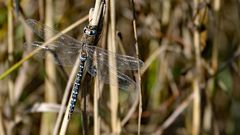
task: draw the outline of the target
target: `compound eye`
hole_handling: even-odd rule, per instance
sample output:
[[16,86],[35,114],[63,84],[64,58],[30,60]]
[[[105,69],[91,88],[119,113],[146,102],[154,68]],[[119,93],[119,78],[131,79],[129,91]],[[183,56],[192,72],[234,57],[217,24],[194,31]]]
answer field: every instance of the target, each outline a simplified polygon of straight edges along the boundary
[[97,32],[95,28],[85,27],[84,28],[83,32],[88,35],[90,36],[94,36],[98,33]]
[[84,27],[83,33],[86,33],[87,29],[88,28]]
[[93,29],[92,31],[91,29],[90,35],[96,35],[97,33],[95,29]]

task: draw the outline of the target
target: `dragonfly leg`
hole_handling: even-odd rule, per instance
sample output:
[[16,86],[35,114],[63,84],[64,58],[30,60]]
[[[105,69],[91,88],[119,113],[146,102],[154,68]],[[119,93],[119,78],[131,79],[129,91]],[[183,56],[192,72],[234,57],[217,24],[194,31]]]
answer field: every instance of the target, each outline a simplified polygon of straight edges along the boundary
[[97,72],[96,66],[93,66],[93,65],[89,67],[89,71],[88,71],[92,76],[96,76]]

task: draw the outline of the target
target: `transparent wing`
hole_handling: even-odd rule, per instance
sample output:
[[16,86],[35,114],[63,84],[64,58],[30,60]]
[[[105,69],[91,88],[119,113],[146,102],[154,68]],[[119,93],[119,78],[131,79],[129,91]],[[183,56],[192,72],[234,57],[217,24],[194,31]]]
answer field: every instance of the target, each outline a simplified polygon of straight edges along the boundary
[[143,66],[144,62],[139,59],[131,56],[125,55],[123,55],[117,54],[95,46],[91,46],[87,45],[86,48],[87,51],[90,58],[91,56],[92,60],[95,52],[96,56],[96,60],[99,66],[100,65],[104,64],[107,65],[111,68],[115,68],[114,67],[113,65],[109,65],[108,61],[108,57],[110,56],[116,58],[116,64],[117,70],[121,71],[124,70],[138,70],[138,68]]
[[[97,73],[102,81],[108,84],[114,85],[118,85],[121,89],[129,90],[127,89],[135,89],[136,87],[136,83],[130,78],[126,75],[120,72],[120,71],[125,70],[134,70],[138,69],[138,66],[142,67],[143,63],[140,59],[139,59],[129,56],[116,54],[95,46],[87,45],[82,46],[81,42],[79,42],[73,38],[69,36],[65,35],[62,35],[56,40],[45,47],[42,46],[43,42],[35,41],[29,44],[25,44],[25,47],[41,48],[43,49],[38,52],[38,57],[45,58],[45,52],[49,52],[53,53],[56,59],[55,61],[56,63],[64,66],[73,65],[79,55],[79,50],[83,49],[88,51],[87,52],[88,54],[88,58],[91,62],[93,60],[95,53],[96,55],[96,59],[98,66],[96,70]],[[53,29],[38,22],[34,20],[31,19],[26,21],[28,24],[32,29],[40,38],[44,39],[44,33],[50,32],[54,34],[60,33]],[[112,73],[119,79],[116,83],[110,82],[108,68],[117,69],[116,73]],[[108,60],[109,55],[115,57],[116,59],[117,67],[112,66],[114,65],[109,65]],[[94,75],[93,73],[88,70],[90,74]]]
[[[92,58],[93,58],[95,52],[97,57],[97,61],[99,65],[104,64],[109,64],[108,61],[108,56],[110,55],[115,57],[116,58],[117,66],[117,70],[121,71],[124,70],[136,70],[144,64],[141,60],[134,57],[129,56],[125,55],[120,55],[103,49],[98,47],[89,45],[85,45],[84,47],[88,52],[88,56]],[[70,64],[74,64],[75,60],[77,55],[78,57],[79,49],[83,48],[82,47],[82,45],[79,41],[67,35],[62,35],[54,42],[50,44],[54,44],[53,51],[54,49],[55,53],[59,58],[59,59],[63,59],[70,60],[66,62],[62,61],[61,65],[65,66]],[[27,23],[40,38],[44,39],[44,33],[52,33],[56,34],[59,33],[59,32],[47,26],[43,25],[35,20],[31,19],[27,20]],[[110,65],[109,66],[109,67],[114,68],[114,66]]]
[[[51,33],[56,34],[61,33],[57,31],[52,28],[42,24],[41,23],[37,21],[32,19],[28,19],[27,21],[26,19],[26,22],[31,29],[32,29],[34,33],[38,35],[38,36],[44,40],[45,40],[44,34],[47,33]],[[82,45],[77,40],[67,35],[62,34],[57,40],[54,41],[60,42],[64,45],[71,48],[78,48]]]
[[[55,60],[54,62],[57,64],[66,66],[70,66],[74,64],[79,55],[78,49],[72,48],[66,48],[64,51],[61,46],[63,44],[55,42],[54,42],[48,46],[43,47],[42,44],[44,42],[37,41],[33,41],[33,42],[29,44],[25,43],[24,45],[25,47],[42,48],[37,54],[36,57],[40,58],[44,58],[46,57],[45,53],[48,52],[52,53],[55,57],[54,56]],[[118,85],[120,89],[129,90],[136,89],[136,83],[131,78],[124,74],[118,71],[115,72],[117,73],[111,73],[115,76],[116,76],[118,81],[116,83],[110,82],[109,75],[109,65],[105,64],[100,64],[97,68],[97,69],[90,68],[91,61],[93,61],[92,57],[88,57],[88,62],[86,65],[88,73],[89,73],[93,76],[95,76],[97,74],[99,75],[99,79],[105,83],[107,84],[116,85],[114,86]],[[64,55],[69,51],[68,55],[67,56],[69,57],[58,57]],[[54,53],[57,52],[57,55]]]
[[73,66],[76,60],[79,55],[79,49],[81,48],[79,45],[79,48],[67,47],[65,47],[62,43],[62,42],[55,41],[46,46],[42,47],[43,42],[38,41],[34,41],[31,43],[24,43],[24,47],[28,48],[42,48],[36,55],[36,57],[41,58],[43,58],[42,59],[46,57],[46,52],[48,52],[52,53],[55,59],[55,61],[54,62],[59,65],[68,66]]
[[[83,48],[88,51],[88,55],[92,60],[94,56],[94,50],[96,53],[96,60],[99,66],[100,65],[108,65],[108,67],[116,69],[119,71],[128,70],[137,70],[138,68],[138,63],[140,67],[143,65],[143,62],[139,59],[129,56],[125,55],[121,55],[113,53],[98,47],[92,46],[88,46],[82,47],[81,45],[77,45],[74,47],[70,47],[63,43],[58,41],[55,41],[44,47],[42,46],[43,42],[37,41],[33,41],[33,42],[29,44],[25,43],[24,45],[25,47],[38,48],[43,48],[37,53],[37,57],[41,58],[45,58],[45,52],[51,52],[55,57],[56,58],[55,63],[60,65],[67,66],[72,66],[75,62],[77,58],[79,55],[79,51]],[[109,66],[108,59],[109,55],[116,57],[117,67],[114,68],[114,66],[110,65]]]
[[[94,72],[92,67],[88,67],[88,73],[92,75],[92,76],[99,75],[99,80],[103,81],[104,83],[109,84],[116,86],[118,85],[119,88],[126,90],[133,90],[133,89],[135,90],[137,86],[135,81],[133,80],[129,77],[121,72],[117,71],[115,72],[111,71],[113,70],[109,71],[109,66],[105,64],[101,65],[98,65],[98,67],[93,69],[95,69]],[[109,76],[110,78],[110,72],[111,74],[112,75],[117,77],[117,82],[110,82]]]

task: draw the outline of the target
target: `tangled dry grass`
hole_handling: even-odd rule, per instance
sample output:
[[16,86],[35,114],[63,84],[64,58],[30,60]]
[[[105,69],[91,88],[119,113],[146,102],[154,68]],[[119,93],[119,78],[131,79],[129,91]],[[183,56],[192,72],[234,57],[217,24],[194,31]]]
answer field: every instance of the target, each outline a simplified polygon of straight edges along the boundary
[[[100,80],[86,76],[75,112],[69,122],[59,117],[62,102],[64,108],[69,94],[63,94],[72,87],[73,78],[70,74],[75,68],[56,65],[50,57],[43,60],[35,57],[36,50],[24,47],[25,42],[30,43],[37,38],[26,23],[27,19],[32,18],[71,36],[80,40],[83,28],[89,23],[89,10],[102,0],[85,0],[79,1],[69,0],[10,0],[4,1],[0,0],[0,103],[0,135],[57,134],[145,134],[160,135],[158,134],[178,135],[239,134],[240,128],[239,119],[240,101],[240,68],[239,57],[240,53],[239,44],[240,4],[238,0],[201,0],[197,1],[183,0],[135,0],[111,1],[105,0],[105,11],[102,32],[98,46],[107,49],[111,49],[117,53],[137,57],[144,61],[145,65],[135,72],[125,72],[139,85],[138,89],[130,91],[119,91],[116,86],[102,84]],[[46,37],[53,37],[49,40],[53,40],[60,36],[54,33],[45,33]],[[47,40],[45,44],[51,42]],[[110,79],[115,78],[111,75]]]

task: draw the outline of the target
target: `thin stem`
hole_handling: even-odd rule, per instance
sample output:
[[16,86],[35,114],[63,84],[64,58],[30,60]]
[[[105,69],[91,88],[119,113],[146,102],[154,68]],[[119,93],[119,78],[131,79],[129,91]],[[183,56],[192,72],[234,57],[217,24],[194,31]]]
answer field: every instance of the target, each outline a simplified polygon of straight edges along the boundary
[[[12,6],[12,0],[8,0],[8,8],[7,6],[8,10],[8,63],[10,67],[12,65],[14,60],[13,53],[14,46],[13,37],[13,21]],[[13,90],[14,86],[13,78],[11,76],[7,79],[9,79],[8,83],[9,91],[9,97],[11,106],[15,104],[14,101],[15,101],[14,98],[14,94]]]
[[[141,131],[141,124],[142,108],[142,99],[141,84],[141,73],[140,73],[141,71],[139,65],[138,67],[138,71],[136,75],[136,81],[137,79],[138,88],[137,86],[139,104],[138,113],[138,135],[140,135]],[[135,12],[134,13],[133,11],[134,16],[133,25],[134,30],[135,46],[137,56],[139,56],[138,40],[137,34],[136,21]],[[134,1],[132,0],[133,10],[134,11],[135,11],[134,4]]]
[[[46,73],[45,78],[45,84],[44,98],[45,102],[52,103],[57,103],[57,81],[56,66],[54,63],[54,57],[51,53],[47,52],[46,54],[45,65],[45,69]],[[56,114],[47,113],[43,113],[41,119],[40,135],[52,134],[53,130],[52,131],[52,127],[54,127],[54,123],[56,118]],[[46,2],[46,6],[44,7],[46,15],[44,16],[45,18],[45,25],[52,27],[53,27],[53,13],[54,8],[53,4],[53,0],[47,0]],[[54,33],[50,32],[46,32],[45,35],[45,39],[48,39],[53,36]],[[42,1],[44,0],[40,0]]]
[[190,104],[192,102],[194,95],[193,91],[186,99],[186,100],[183,101],[176,109],[164,122],[152,135],[159,135],[163,133],[161,132],[165,131],[163,130],[169,127],[176,119]]
[[[117,111],[118,113],[118,102],[119,104],[118,97],[118,87],[119,86],[115,85],[116,86],[110,85],[110,99],[111,117],[111,123],[112,133],[115,134],[120,134],[120,121],[118,118]],[[109,38],[108,51],[116,52],[116,43],[115,39],[116,29],[116,19],[115,21],[116,15],[115,17],[116,13],[115,4],[115,0],[111,0],[110,3],[110,19],[111,25],[110,23],[111,28],[109,34]],[[110,76],[110,82],[113,82],[113,84],[117,84],[117,78],[112,74],[115,73],[116,75],[116,70],[112,69],[109,68]],[[116,67],[116,60],[114,56],[110,56],[109,59],[109,65],[114,65],[111,67]]]
[[90,20],[89,25],[95,26],[98,25],[99,19],[100,14],[99,13],[101,12],[98,12],[102,10],[100,8],[101,4],[101,1],[103,0],[96,0],[95,3],[94,10],[92,18],[92,20]]
[[[198,135],[200,130],[200,111],[200,85],[199,87],[200,81],[201,64],[200,51],[200,34],[198,30],[196,29],[195,28],[193,35],[195,55],[195,60],[196,74],[194,78],[193,79],[192,85],[194,98],[193,101],[193,121],[192,134],[194,135]],[[195,14],[198,13],[198,12],[197,8],[199,3],[198,0],[194,0],[194,12]],[[196,15],[196,17],[194,21],[194,23],[197,27],[199,24],[199,15]]]

